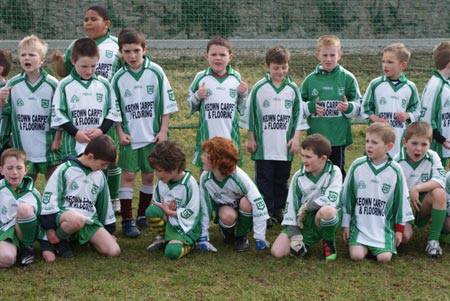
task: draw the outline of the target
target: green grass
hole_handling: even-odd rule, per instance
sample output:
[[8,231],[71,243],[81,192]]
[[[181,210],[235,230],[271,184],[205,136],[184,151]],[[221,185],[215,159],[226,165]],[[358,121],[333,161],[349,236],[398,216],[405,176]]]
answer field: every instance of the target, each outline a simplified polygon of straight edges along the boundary
[[[373,258],[357,263],[350,261],[347,248],[343,243],[340,229],[337,235],[338,260],[328,263],[323,260],[322,247],[319,243],[312,247],[304,259],[283,258],[279,259],[272,258],[269,251],[257,252],[254,248],[254,241],[250,237],[250,251],[243,253],[237,253],[221,242],[216,225],[211,225],[211,242],[220,250],[217,254],[194,251],[181,260],[171,261],[165,258],[162,252],[148,254],[145,247],[153,241],[155,235],[147,229],[139,239],[126,239],[119,229],[116,234],[122,250],[121,256],[117,258],[106,258],[98,254],[89,246],[75,247],[76,258],[68,260],[58,258],[54,264],[45,264],[39,255],[35,263],[26,267],[17,266],[0,272],[2,288],[0,299],[97,300],[437,300],[450,300],[449,283],[450,246],[443,246],[444,256],[437,260],[427,258],[424,252],[428,228],[418,230],[410,243],[400,247],[399,253],[389,265],[379,265]],[[183,127],[196,124],[198,115],[190,116],[186,100],[188,87],[197,71],[205,67],[205,59],[198,59],[176,65],[177,61],[153,58],[165,68],[178,101],[180,111],[171,118],[171,126]],[[355,73],[363,92],[370,80],[381,73],[379,56],[344,56],[342,63]],[[429,54],[414,57],[407,75],[417,84],[420,92],[429,76]],[[240,58],[234,62],[244,78],[250,77],[250,86],[264,75],[261,58]],[[195,130],[191,128],[171,130],[171,137],[180,143],[186,154],[189,162],[188,167],[197,176],[199,171],[190,164],[192,158]],[[355,143],[347,148],[347,165],[362,154],[365,125],[353,125]],[[305,75],[311,71],[316,62],[313,56],[298,58],[291,73],[295,81],[300,84]],[[267,231],[267,239],[272,243],[281,229],[278,224]],[[253,164],[245,151],[244,170],[253,177]],[[298,155],[293,164],[293,172],[299,167],[300,160]],[[242,131],[242,145],[244,150],[247,138],[246,133]],[[44,184],[41,176],[36,185],[41,191]],[[139,180],[135,186],[135,206],[137,202]]]

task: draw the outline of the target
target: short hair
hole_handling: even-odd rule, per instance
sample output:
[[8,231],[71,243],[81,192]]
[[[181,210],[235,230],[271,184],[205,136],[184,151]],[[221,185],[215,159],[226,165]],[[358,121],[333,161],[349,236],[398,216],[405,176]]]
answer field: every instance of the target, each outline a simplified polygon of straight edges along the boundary
[[266,53],[265,61],[268,66],[272,63],[281,64],[289,63],[290,61],[290,54],[289,50],[285,47],[281,46],[274,46],[276,47],[269,48]]
[[139,30],[131,27],[130,27],[123,29],[119,34],[118,39],[119,49],[122,49],[123,44],[137,44],[141,45],[144,50],[146,46],[146,42],[144,34]]
[[319,37],[317,41],[317,49],[315,50],[319,51],[323,47],[335,47],[339,50],[341,49],[341,45],[340,40],[337,36],[333,35],[323,35]]
[[367,127],[366,132],[366,133],[375,134],[379,135],[384,143],[387,145],[389,143],[394,143],[395,141],[395,131],[392,126],[387,123],[381,122],[375,122]]
[[229,176],[235,171],[238,164],[240,160],[238,150],[235,144],[231,140],[221,137],[215,137],[204,142],[202,146],[202,150],[209,155],[209,161],[213,168],[217,168],[222,174]]
[[9,73],[11,71],[12,65],[12,59],[11,52],[4,49],[0,49],[0,66],[3,67],[3,72],[2,70],[1,76],[6,77]]
[[331,144],[327,138],[321,134],[312,134],[306,137],[301,144],[301,148],[305,150],[310,150],[319,157],[323,156],[324,155],[328,158],[330,157],[331,151]]
[[447,66],[450,61],[450,41],[445,41],[447,42],[443,42],[436,46],[433,50],[433,58],[435,65],[438,70],[442,70],[443,69]]
[[6,159],[10,157],[14,157],[18,160],[22,160],[26,166],[27,159],[26,155],[27,154],[23,151],[16,148],[10,148],[3,151],[0,158],[0,166],[4,166]]
[[184,153],[178,144],[174,141],[166,141],[156,144],[155,149],[149,154],[148,158],[150,165],[153,169],[159,168],[165,171],[176,171],[180,172],[186,169],[186,157]]
[[93,39],[89,38],[81,38],[77,40],[76,40],[72,48],[71,57],[71,58],[75,63],[81,57],[95,57],[99,58],[99,51],[98,47],[96,43]]
[[229,40],[222,36],[215,36],[208,42],[206,52],[208,53],[209,50],[212,45],[214,45],[223,46],[227,48],[230,54],[232,53],[232,46]]
[[84,155],[92,154],[95,160],[101,160],[115,164],[117,160],[117,151],[116,147],[112,138],[107,135],[103,134],[92,139],[87,145],[84,151]]
[[397,59],[401,62],[408,62],[410,58],[411,54],[410,50],[407,46],[402,43],[394,43],[387,46],[383,49],[383,53],[389,52],[393,52],[396,55]]
[[433,131],[431,127],[428,123],[421,121],[415,121],[407,126],[405,130],[403,138],[407,141],[413,136],[424,137],[428,139],[431,145],[432,142],[433,136]]
[[18,49],[19,53],[25,48],[35,48],[39,54],[41,58],[45,58],[48,48],[48,44],[43,40],[32,34],[23,38],[19,43],[18,45]]
[[101,16],[104,21],[108,21],[110,20],[108,10],[105,8],[101,6],[95,5],[97,6],[92,6],[87,9],[86,11],[92,10],[96,12]]

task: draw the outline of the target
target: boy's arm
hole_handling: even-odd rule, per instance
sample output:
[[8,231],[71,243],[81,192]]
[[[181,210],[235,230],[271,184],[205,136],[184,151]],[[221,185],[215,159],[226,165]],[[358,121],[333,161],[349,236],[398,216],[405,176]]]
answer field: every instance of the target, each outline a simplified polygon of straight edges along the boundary
[[413,122],[419,120],[421,113],[421,106],[419,100],[419,94],[416,85],[412,83],[411,82],[410,86],[412,93],[411,97],[409,101],[408,107],[406,111],[409,113],[409,118],[411,122]]
[[168,139],[168,127],[170,118],[170,114],[166,114],[162,116],[161,123],[160,131],[158,133],[155,137],[153,142],[156,143],[158,143],[169,140]]
[[9,96],[7,101],[2,111],[1,111],[0,132],[0,149],[2,149],[7,146],[8,142],[9,143],[11,131],[11,113],[12,115],[11,101],[10,96]]
[[245,111],[245,109],[246,101],[247,99],[249,94],[248,89],[248,83],[249,79],[247,78],[246,80],[241,82],[238,86],[238,91],[237,106],[238,110],[242,115]]
[[375,122],[374,118],[377,117],[375,110],[375,96],[373,90],[373,85],[375,80],[372,80],[366,90],[362,99],[359,118],[361,119],[365,119],[369,118],[372,122]]
[[339,168],[333,165],[333,170],[330,175],[330,184],[326,189],[323,195],[316,199],[312,200],[308,202],[306,207],[307,211],[314,211],[320,209],[323,205],[328,205],[338,209],[340,195],[342,188],[342,174]]
[[355,202],[355,198],[354,183],[354,171],[355,169],[353,163],[350,168],[344,181],[340,198],[342,213],[342,220],[341,225],[343,228],[347,228],[350,226],[351,216],[353,214],[353,210]]
[[51,147],[51,151],[56,151],[60,149],[61,149],[62,145],[62,131],[58,130],[55,131],[54,139],[52,140]]
[[130,135],[128,135],[124,132],[122,127],[122,123],[118,123],[115,127],[116,128],[116,132],[118,136],[119,140],[119,144],[123,146],[130,144],[132,140]]
[[67,76],[68,73],[66,68],[64,60],[64,55],[59,51],[57,50],[53,52],[51,56],[51,59],[54,65],[55,69],[56,72],[59,77],[63,77]]
[[[206,83],[204,82],[200,83],[200,81],[202,77],[199,75],[203,72],[199,72],[194,79],[189,88],[188,98],[188,102],[191,108],[191,115],[193,114],[200,109],[200,104],[203,99],[206,98],[207,94]],[[198,91],[201,90],[200,92]]]

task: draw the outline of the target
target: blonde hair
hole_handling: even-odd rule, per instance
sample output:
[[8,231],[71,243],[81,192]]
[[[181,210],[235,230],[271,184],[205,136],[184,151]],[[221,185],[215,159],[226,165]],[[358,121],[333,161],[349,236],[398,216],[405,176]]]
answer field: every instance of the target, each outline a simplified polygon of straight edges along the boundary
[[48,44],[43,40],[32,34],[32,35],[24,37],[19,43],[18,45],[18,49],[19,53],[25,48],[30,48],[35,47],[42,59],[46,56],[48,48]]
[[433,131],[431,127],[428,123],[421,121],[417,121],[408,125],[405,130],[403,138],[407,141],[413,136],[421,137],[425,137],[429,140],[430,144],[432,143],[433,135]]
[[433,58],[436,68],[439,70],[445,69],[448,64],[450,61],[450,41],[445,41],[447,42],[443,42],[436,46],[433,50]]
[[411,52],[409,48],[402,43],[394,43],[387,46],[383,49],[383,53],[389,52],[393,52],[396,56],[399,61],[402,62],[408,62],[410,58],[411,54]]
[[392,126],[386,123],[380,122],[376,122],[372,124],[366,129],[366,135],[367,133],[379,135],[381,139],[385,144],[386,145],[389,143],[394,143],[395,141],[395,131]]
[[333,35],[323,35],[319,37],[317,43],[317,51],[321,51],[319,50],[323,47],[335,47],[339,50],[341,50],[341,45],[340,40],[337,36]]

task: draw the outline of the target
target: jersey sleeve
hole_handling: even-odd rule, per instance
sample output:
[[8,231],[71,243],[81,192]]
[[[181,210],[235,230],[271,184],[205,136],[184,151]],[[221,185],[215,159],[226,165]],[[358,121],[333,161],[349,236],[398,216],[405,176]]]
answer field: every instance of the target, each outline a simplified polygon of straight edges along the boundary
[[354,177],[355,169],[355,164],[353,163],[350,167],[343,184],[342,192],[340,197],[341,199],[342,217],[342,221],[341,223],[342,227],[350,227],[351,216],[353,215],[356,199],[356,189]]
[[438,115],[440,110],[439,110],[441,102],[440,103],[440,98],[442,91],[443,85],[436,85],[435,81],[433,81],[434,77],[432,77],[428,82],[425,87],[422,94],[421,103],[421,113],[420,120],[425,122],[429,124],[434,129],[438,129],[437,121],[439,120]]
[[326,188],[325,193],[318,198],[314,200],[312,200],[307,203],[307,211],[314,211],[319,209],[323,206],[328,205],[340,210],[338,207],[340,195],[342,188],[342,174],[340,170],[337,166],[333,165],[332,171],[330,175],[330,179],[329,184]]
[[432,165],[431,180],[435,181],[440,184],[442,188],[445,188],[445,170],[442,164],[442,162],[439,156],[436,152],[431,152],[432,158]]
[[371,115],[376,114],[375,102],[374,93],[374,84],[376,80],[374,78],[369,84],[362,99],[361,107],[361,111],[359,117],[361,119],[366,119]]
[[200,106],[201,100],[197,98],[196,93],[200,86],[200,81],[202,78],[202,74],[205,72],[204,71],[197,73],[197,74],[194,79],[189,88],[188,95],[188,102],[190,106],[191,110],[190,113],[191,115],[200,110]]
[[394,198],[395,203],[394,204],[395,208],[394,223],[404,225],[408,222],[414,220],[414,216],[410,204],[409,191],[406,180],[400,166],[397,162],[392,162],[391,165],[396,166],[397,177],[396,182],[396,186]]
[[410,121],[413,122],[419,120],[421,112],[420,113],[421,107],[419,101],[419,94],[417,88],[415,84],[411,82],[407,82],[411,90],[411,97],[408,104],[406,111],[409,113],[410,117]]
[[184,203],[185,206],[176,209],[178,222],[184,233],[189,233],[194,227],[199,218],[201,211],[201,207],[199,195],[199,188],[197,183],[193,177],[190,178],[185,185],[186,191],[186,199]]
[[60,201],[63,197],[63,193],[65,189],[65,185],[64,168],[64,163],[56,169],[48,180],[44,189],[41,201],[41,215],[47,215],[57,213],[60,211],[59,204],[60,206]]
[[60,129],[60,126],[68,122],[72,123],[72,119],[69,115],[68,105],[65,90],[66,80],[61,80],[56,89],[53,97],[52,106],[51,127],[56,129]]
[[300,171],[297,171],[292,178],[289,188],[287,197],[284,217],[282,223],[283,226],[297,226],[297,212],[300,207],[303,193],[298,184],[299,178],[301,175]]
[[107,100],[107,113],[105,117],[105,119],[107,119],[111,120],[116,123],[118,123],[122,121],[121,113],[117,100],[116,94],[111,85],[106,79],[102,79],[102,82],[105,87]]
[[112,224],[116,222],[115,214],[113,210],[112,205],[111,199],[107,183],[106,177],[102,174],[103,180],[102,190],[98,194],[97,199],[95,205],[98,217],[98,219],[103,225],[107,225]]
[[344,111],[344,116],[348,118],[357,117],[360,115],[361,105],[361,100],[362,98],[357,80],[352,74],[348,74],[349,81],[348,88],[347,87],[348,92],[346,96],[349,103],[350,108],[345,113]]
[[202,227],[202,231],[201,236],[205,236],[209,239],[209,231],[210,223],[212,219],[212,202],[207,190],[204,185],[205,185],[205,180],[207,176],[207,172],[203,172],[200,178],[199,195],[201,204],[202,214],[201,223]]

